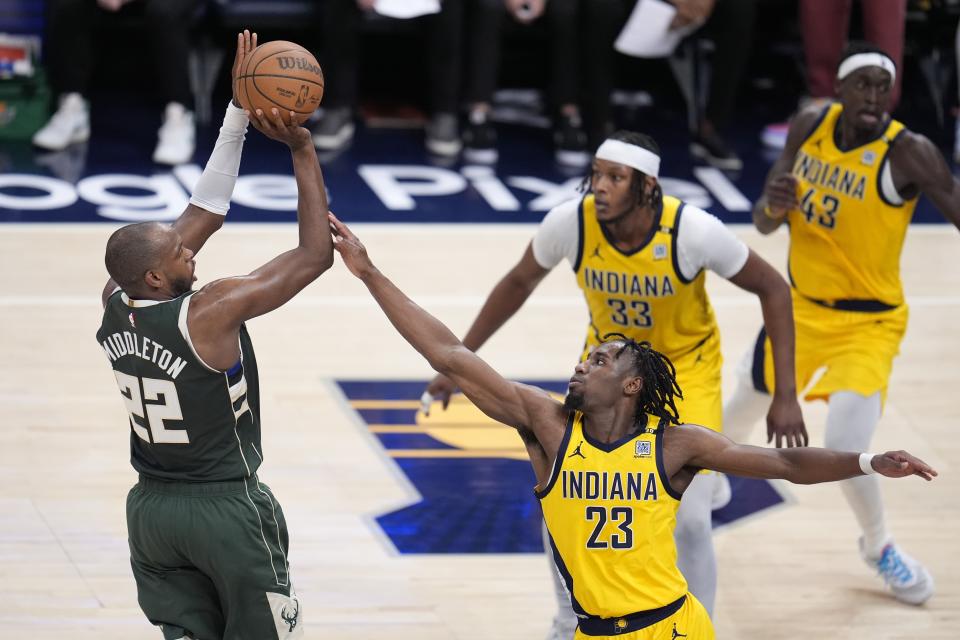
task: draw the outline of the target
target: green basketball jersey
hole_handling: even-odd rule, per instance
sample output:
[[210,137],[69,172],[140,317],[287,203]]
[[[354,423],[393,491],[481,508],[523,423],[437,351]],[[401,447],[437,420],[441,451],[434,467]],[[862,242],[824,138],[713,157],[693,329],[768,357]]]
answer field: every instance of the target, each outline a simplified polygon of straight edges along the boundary
[[154,478],[178,481],[224,481],[252,476],[261,463],[258,375],[253,349],[245,325],[240,330],[241,360],[227,372],[211,369],[195,354],[187,326],[187,314],[193,291],[169,301],[134,300],[118,289],[108,300],[96,338],[112,366],[128,413],[131,430],[131,463],[139,473]]

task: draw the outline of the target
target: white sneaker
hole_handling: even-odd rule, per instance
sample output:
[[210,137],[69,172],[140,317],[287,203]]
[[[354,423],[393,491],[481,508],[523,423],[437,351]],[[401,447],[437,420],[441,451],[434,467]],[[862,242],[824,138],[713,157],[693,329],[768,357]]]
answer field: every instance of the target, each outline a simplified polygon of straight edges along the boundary
[[152,157],[153,161],[160,164],[175,165],[186,163],[192,159],[195,148],[195,128],[193,112],[186,110],[182,104],[172,102],[166,105],[163,124],[158,132],[158,142]]
[[82,96],[78,93],[68,93],[61,97],[59,107],[47,124],[34,134],[32,141],[35,146],[52,151],[60,151],[72,144],[88,140],[90,135],[90,125],[88,107]]
[[870,567],[875,569],[897,599],[907,604],[920,605],[929,599],[934,593],[934,581],[928,571],[916,560],[902,551],[898,546],[891,541],[883,547],[879,558],[869,558],[864,551],[864,540],[861,536],[859,541],[860,553],[864,560]]

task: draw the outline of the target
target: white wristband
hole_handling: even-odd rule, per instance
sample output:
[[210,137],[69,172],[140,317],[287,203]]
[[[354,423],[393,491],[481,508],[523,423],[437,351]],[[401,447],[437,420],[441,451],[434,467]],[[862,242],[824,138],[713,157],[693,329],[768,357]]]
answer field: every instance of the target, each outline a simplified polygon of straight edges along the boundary
[[876,470],[872,467],[871,460],[878,454],[868,453],[861,453],[859,457],[859,465],[861,469],[865,475],[875,474]]
[[249,120],[242,110],[230,103],[227,108],[217,141],[204,169],[193,190],[190,203],[205,210],[221,215],[226,215],[238,175],[243,145]]

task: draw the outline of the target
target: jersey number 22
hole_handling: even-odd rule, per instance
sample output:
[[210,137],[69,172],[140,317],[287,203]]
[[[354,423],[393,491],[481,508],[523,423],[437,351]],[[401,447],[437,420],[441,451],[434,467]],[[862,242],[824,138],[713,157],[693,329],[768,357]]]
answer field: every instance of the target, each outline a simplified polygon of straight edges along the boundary
[[[167,430],[164,423],[165,420],[182,420],[183,416],[175,385],[172,381],[152,378],[140,378],[115,370],[114,372],[129,415],[131,427],[138,436],[146,442],[170,444],[189,444],[189,438],[185,429]],[[162,395],[163,401],[158,403]]]

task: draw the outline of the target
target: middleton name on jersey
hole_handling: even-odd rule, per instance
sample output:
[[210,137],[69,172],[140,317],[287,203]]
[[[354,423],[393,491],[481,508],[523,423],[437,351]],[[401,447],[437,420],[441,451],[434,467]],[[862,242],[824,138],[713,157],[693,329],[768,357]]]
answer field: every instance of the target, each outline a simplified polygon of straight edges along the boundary
[[115,361],[124,356],[131,355],[152,362],[165,371],[172,379],[176,379],[188,363],[160,344],[146,337],[141,337],[134,332],[124,331],[110,334],[101,344],[111,362]]

